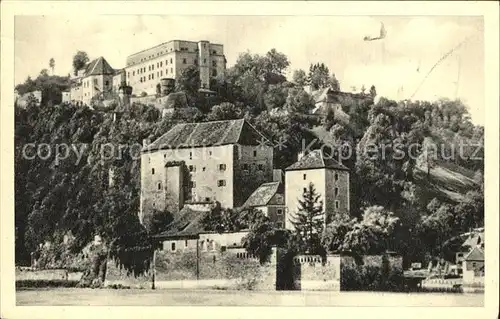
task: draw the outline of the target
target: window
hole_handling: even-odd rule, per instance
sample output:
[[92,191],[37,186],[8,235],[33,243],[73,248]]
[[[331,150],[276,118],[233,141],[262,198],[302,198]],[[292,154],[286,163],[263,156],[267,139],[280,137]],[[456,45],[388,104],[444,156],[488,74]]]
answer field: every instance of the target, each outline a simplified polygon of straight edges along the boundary
[[226,246],[221,246],[221,252],[225,252],[227,248]]
[[163,70],[160,71],[160,76],[163,76]]
[[335,196],[338,196],[339,192],[339,188],[337,187],[335,187],[334,192]]
[[340,205],[338,200],[336,200],[335,203],[335,209],[339,209]]
[[262,164],[258,164],[258,168],[260,171],[264,171],[264,165]]
[[171,245],[171,251],[175,251],[176,249],[176,247],[175,242],[172,242]]
[[192,160],[192,152],[189,153],[190,160]]
[[158,183],[158,190],[161,190],[161,183]]
[[305,186],[303,189],[304,194],[305,193],[307,192],[307,188]]
[[186,64],[187,62],[185,57],[183,60],[183,64]]
[[248,170],[248,164],[243,164],[243,170]]
[[161,61],[160,63],[160,67],[162,67],[163,66],[163,62]]
[[152,79],[154,79],[154,74],[155,73],[151,74]]
[[206,59],[205,60],[204,58],[203,63],[206,64]]
[[170,63],[174,63],[172,61],[172,57],[170,60]]
[[107,79],[105,82],[105,86],[108,86],[109,85],[109,81]]
[[283,223],[282,222],[278,222],[276,223],[277,227],[278,228],[283,228]]
[[172,69],[171,67],[170,72],[173,73],[173,68]]
[[219,170],[221,171],[225,171],[226,169],[226,164],[219,164]]
[[306,180],[307,176],[306,174],[303,174],[303,180]]
[[212,69],[212,76],[215,76],[213,77],[217,76],[217,70],[216,69]]
[[206,202],[209,202],[210,200],[209,196],[208,198],[207,196],[205,199]]
[[277,215],[282,215],[283,211],[282,209],[278,209],[277,211]]
[[224,180],[218,180],[218,186],[221,187],[226,186],[226,181]]
[[253,156],[256,157],[257,156],[257,152],[255,149],[253,152]]
[[98,80],[96,79],[94,79],[94,84],[97,85],[98,84]]
[[185,240],[185,247],[188,247],[188,240]]
[[154,203],[153,201],[152,206],[155,207],[155,202]]
[[156,174],[155,173],[155,169],[153,167],[152,169],[152,175]]
[[195,172],[196,171],[196,167],[193,165],[189,165],[189,171],[191,172]]
[[165,74],[168,74],[168,70],[167,68]]
[[338,181],[339,178],[338,173],[335,173],[334,177],[335,181]]
[[152,70],[154,70],[154,63],[152,66]]
[[212,66],[214,67],[218,66],[217,65],[216,61],[212,61]]
[[165,64],[168,65],[168,60],[167,61],[166,59]]
[[198,60],[196,59],[194,59],[194,64],[197,65],[198,65]]

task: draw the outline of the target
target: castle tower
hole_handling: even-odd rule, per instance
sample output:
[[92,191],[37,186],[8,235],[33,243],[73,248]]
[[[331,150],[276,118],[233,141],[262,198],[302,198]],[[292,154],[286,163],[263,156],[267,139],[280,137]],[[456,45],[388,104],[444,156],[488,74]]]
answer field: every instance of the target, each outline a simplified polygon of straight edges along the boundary
[[350,199],[349,188],[349,169],[329,156],[324,154],[321,150],[314,150],[308,154],[302,155],[297,162],[286,168],[285,179],[285,204],[287,208],[287,214],[285,222],[285,228],[290,229],[294,228],[289,219],[298,209],[299,203],[298,201],[302,199],[304,190],[308,188],[309,183],[313,184],[323,203],[323,210],[325,214],[325,222],[326,224],[333,214],[349,214],[349,203]]
[[209,88],[210,86],[210,45],[208,41],[199,41],[198,44],[199,64],[200,84],[201,88]]
[[119,100],[119,104],[120,108],[124,111],[128,111],[130,108],[130,99],[132,92],[132,87],[125,84],[127,83],[123,81],[119,88],[118,92]]

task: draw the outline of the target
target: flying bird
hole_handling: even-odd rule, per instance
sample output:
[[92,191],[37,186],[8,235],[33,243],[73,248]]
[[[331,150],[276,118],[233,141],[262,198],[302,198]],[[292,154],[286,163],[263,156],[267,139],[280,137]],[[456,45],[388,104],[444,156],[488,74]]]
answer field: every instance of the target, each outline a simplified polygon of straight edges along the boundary
[[386,37],[387,33],[383,22],[381,22],[381,24],[380,33],[378,37],[365,36],[364,39],[364,41],[371,41],[383,39]]

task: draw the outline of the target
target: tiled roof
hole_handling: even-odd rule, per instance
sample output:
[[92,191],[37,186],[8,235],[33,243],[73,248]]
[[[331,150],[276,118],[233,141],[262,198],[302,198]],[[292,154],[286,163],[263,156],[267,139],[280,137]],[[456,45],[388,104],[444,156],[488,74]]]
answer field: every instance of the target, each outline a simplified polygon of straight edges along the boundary
[[188,206],[186,206],[181,209],[178,216],[169,226],[167,230],[153,237],[158,238],[168,238],[191,237],[195,237],[199,235],[199,233],[203,231],[203,226],[201,222],[207,211],[195,210]]
[[309,153],[305,155],[297,162],[286,168],[286,171],[297,170],[313,169],[322,168],[328,168],[342,170],[349,170],[348,168],[329,156],[325,155],[321,150],[314,150]]
[[[250,207],[263,206],[268,205],[271,200],[276,195],[282,195],[278,193],[282,191],[281,186],[279,182],[268,182],[270,183],[265,183],[260,186],[252,193],[243,206],[246,207]],[[281,199],[277,198],[277,203],[275,204],[280,204],[280,200]],[[277,196],[282,199],[284,196]]]
[[464,260],[469,261],[484,261],[484,253],[480,248],[476,246],[464,257]]
[[252,126],[243,119],[233,120],[178,124],[166,133],[152,143],[145,147],[142,151],[149,151],[161,149],[176,148],[186,148],[234,144],[251,145],[259,145],[259,141],[263,139],[267,141],[265,137]]
[[484,243],[484,232],[480,233],[477,233],[472,235],[466,239],[462,246],[466,246],[473,247],[477,246],[483,243]]
[[100,57],[96,59],[87,64],[85,72],[85,76],[98,75],[103,75],[115,74],[115,71],[103,57]]

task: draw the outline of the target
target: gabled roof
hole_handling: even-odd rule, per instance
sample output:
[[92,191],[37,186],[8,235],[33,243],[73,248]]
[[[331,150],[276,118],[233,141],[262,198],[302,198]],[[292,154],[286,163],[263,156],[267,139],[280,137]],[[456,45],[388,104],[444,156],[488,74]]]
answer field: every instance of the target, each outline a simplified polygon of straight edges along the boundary
[[96,59],[87,64],[85,72],[85,76],[98,75],[114,75],[115,71],[103,57],[100,57]]
[[469,261],[484,261],[484,253],[480,248],[476,246],[464,257],[464,260]]
[[184,206],[181,210],[178,215],[174,220],[169,226],[167,230],[153,237],[162,239],[169,238],[190,238],[197,237],[203,230],[202,220],[208,212],[205,210],[195,210],[188,206]]
[[473,247],[477,246],[483,243],[484,243],[484,232],[480,232],[482,233],[476,233],[471,235],[466,239],[462,245],[462,246],[466,246]]
[[246,207],[253,207],[264,206],[268,205],[272,201],[276,205],[280,205],[280,204],[284,205],[283,196],[281,193],[283,192],[281,182],[268,182],[270,183],[265,183],[260,186],[252,193],[243,206]]
[[286,171],[297,170],[315,169],[322,168],[327,168],[341,170],[349,170],[348,168],[329,156],[324,154],[321,150],[314,150],[309,153],[305,155],[297,162],[286,168]]
[[260,141],[265,141],[269,146],[269,141],[251,125],[242,118],[237,120],[214,121],[210,122],[190,123],[178,124],[166,133],[152,143],[143,148],[143,151],[152,151],[162,149],[177,148],[183,148],[204,147],[234,144],[249,145],[257,145],[264,144]]

